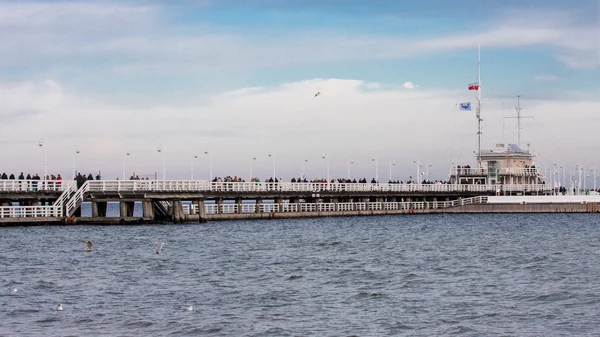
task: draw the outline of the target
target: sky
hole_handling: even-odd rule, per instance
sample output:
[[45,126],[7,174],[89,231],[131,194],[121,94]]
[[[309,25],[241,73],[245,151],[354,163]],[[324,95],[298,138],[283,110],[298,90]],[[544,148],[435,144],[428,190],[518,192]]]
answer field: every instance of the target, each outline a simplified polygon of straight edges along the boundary
[[163,165],[168,179],[208,178],[211,166],[214,176],[257,176],[264,179],[274,174],[285,179],[300,175],[303,166],[307,178],[325,178],[329,162],[330,177],[379,177],[383,182],[389,178],[404,180],[417,173],[417,161],[432,179],[445,179],[453,163],[475,165],[477,124],[474,111],[459,111],[456,104],[476,100],[466,85],[477,80],[478,45],[481,49],[482,123],[482,148],[491,148],[497,143],[518,143],[515,110],[519,94],[523,118],[520,145],[535,154],[540,167],[600,167],[597,151],[600,139],[600,0],[563,1],[469,0],[456,1],[260,0],[102,1],[0,1],[0,157],[0,172],[43,173],[46,162],[48,172],[71,178],[72,169],[113,179],[133,174],[162,178]]

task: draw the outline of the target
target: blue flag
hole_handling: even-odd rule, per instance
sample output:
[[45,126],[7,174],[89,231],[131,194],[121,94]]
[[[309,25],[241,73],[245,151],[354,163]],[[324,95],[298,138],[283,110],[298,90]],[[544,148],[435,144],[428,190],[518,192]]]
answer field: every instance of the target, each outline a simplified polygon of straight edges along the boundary
[[471,102],[461,102],[459,106],[459,110],[464,111],[471,111]]

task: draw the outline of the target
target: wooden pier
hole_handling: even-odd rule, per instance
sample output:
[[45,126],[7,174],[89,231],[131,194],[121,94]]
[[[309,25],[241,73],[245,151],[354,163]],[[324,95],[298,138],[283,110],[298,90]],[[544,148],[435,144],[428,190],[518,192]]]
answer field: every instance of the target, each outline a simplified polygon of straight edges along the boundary
[[[480,213],[551,212],[598,212],[595,203],[554,203],[550,205],[497,205],[488,203],[488,197],[500,195],[532,195],[536,196],[552,194],[549,185],[408,184],[316,183],[265,183],[186,181],[87,181],[77,189],[73,181],[38,181],[35,185],[32,181],[18,180],[0,180],[0,225],[73,224],[141,224],[161,222],[205,222],[211,220],[264,219],[335,216],[390,215],[399,214]],[[81,217],[81,205],[85,202],[91,203],[91,217]],[[110,202],[119,202],[119,215],[113,215],[106,213]]]

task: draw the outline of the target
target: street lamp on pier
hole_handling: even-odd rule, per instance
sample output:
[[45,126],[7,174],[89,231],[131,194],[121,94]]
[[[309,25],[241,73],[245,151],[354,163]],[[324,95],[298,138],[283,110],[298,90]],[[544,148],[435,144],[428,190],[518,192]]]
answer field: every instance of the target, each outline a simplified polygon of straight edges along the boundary
[[256,157],[253,157],[250,161],[250,174],[249,181],[252,181],[253,177],[253,161],[257,160],[256,159]]
[[389,170],[389,180],[391,183],[392,179],[392,167],[396,165],[394,160],[392,160],[390,161]]
[[75,152],[72,157],[72,175],[74,180],[76,176],[75,165],[75,156],[80,153],[80,151],[77,147],[75,151]]
[[194,180],[194,163],[195,159],[199,158],[198,157],[197,153],[196,155],[195,153],[193,157],[191,160],[191,180]]
[[348,179],[351,179],[351,165],[355,164],[354,163],[353,161],[349,161],[347,167],[347,171]]
[[204,152],[205,155],[208,155],[209,161],[209,180],[212,181],[212,156],[210,151],[206,150]]
[[329,156],[322,156],[323,159],[326,160],[326,178],[328,183],[330,183],[330,169],[329,160]]
[[301,165],[301,178],[304,179],[306,178],[305,173],[305,165],[308,161],[308,159],[304,159],[304,160]]
[[[163,152],[163,180],[164,182],[166,179],[166,154],[165,156]],[[163,150],[161,145],[157,150],[159,154],[164,151]]]
[[275,153],[270,153],[269,152],[268,157],[272,157],[273,161],[273,171],[272,178],[275,179],[276,179],[276,158]]
[[379,180],[378,171],[378,157],[376,156],[371,158],[373,159],[372,160],[375,164],[375,180],[378,184]]
[[44,147],[45,143],[45,139],[42,141],[38,142],[38,146],[44,150],[44,179],[42,180],[46,180],[47,174],[47,147]]
[[123,180],[126,180],[126,156],[127,158],[130,154],[129,150],[128,152],[127,150],[124,157],[123,155]]

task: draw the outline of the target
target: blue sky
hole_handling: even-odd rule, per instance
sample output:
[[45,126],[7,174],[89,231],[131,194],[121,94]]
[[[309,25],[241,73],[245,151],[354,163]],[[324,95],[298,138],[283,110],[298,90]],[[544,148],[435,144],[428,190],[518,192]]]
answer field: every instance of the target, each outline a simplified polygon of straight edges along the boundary
[[[150,1],[0,1],[0,98],[4,103],[0,111],[0,142],[35,143],[25,132],[43,120],[102,126],[112,132],[109,141],[100,131],[41,129],[34,134],[52,139],[58,152],[76,146],[97,150],[99,157],[112,155],[110,149],[143,148],[143,142],[164,143],[185,153],[211,146],[235,156],[241,138],[246,146],[274,152],[273,143],[290,145],[299,157],[307,151],[302,136],[279,139],[280,135],[311,134],[327,143],[325,133],[338,134],[328,150],[346,158],[344,138],[363,128],[365,112],[380,122],[405,105],[418,116],[426,116],[435,108],[446,123],[456,123],[456,131],[445,131],[443,122],[435,132],[464,140],[462,156],[472,152],[472,133],[463,133],[461,128],[472,128],[473,119],[449,118],[444,109],[452,109],[458,100],[473,99],[465,87],[477,77],[477,44],[481,44],[483,91],[489,101],[503,102],[505,107],[514,106],[516,95],[522,95],[525,111],[552,116],[544,127],[566,127],[559,112],[576,104],[582,116],[572,115],[573,144],[580,142],[577,124],[595,117],[600,89],[600,4],[597,0],[561,1],[472,0],[458,1],[250,0],[214,0]],[[354,121],[337,130],[316,130],[307,117],[328,119],[334,125],[341,111]],[[328,90],[318,114],[313,116],[314,104],[302,101],[308,92]],[[418,148],[434,157],[439,151],[437,142],[449,142],[442,138],[422,141]],[[133,136],[128,128],[101,121],[104,117],[129,123],[144,120]],[[225,119],[257,123],[235,131],[222,124]],[[380,145],[374,136],[373,143],[357,149],[367,160]],[[485,119],[497,128],[507,111],[499,110]],[[167,116],[189,123],[185,132],[162,120]],[[379,142],[394,143],[395,125],[386,125],[389,130],[375,134],[389,137]],[[280,116],[296,117],[305,130]],[[194,150],[178,144],[199,143]],[[416,135],[434,131],[414,129]],[[416,152],[397,155],[415,158]],[[413,117],[406,115],[398,121],[406,121]],[[488,123],[486,133],[494,133]],[[17,147],[0,151],[19,151]],[[220,125],[205,125],[210,120]]]

